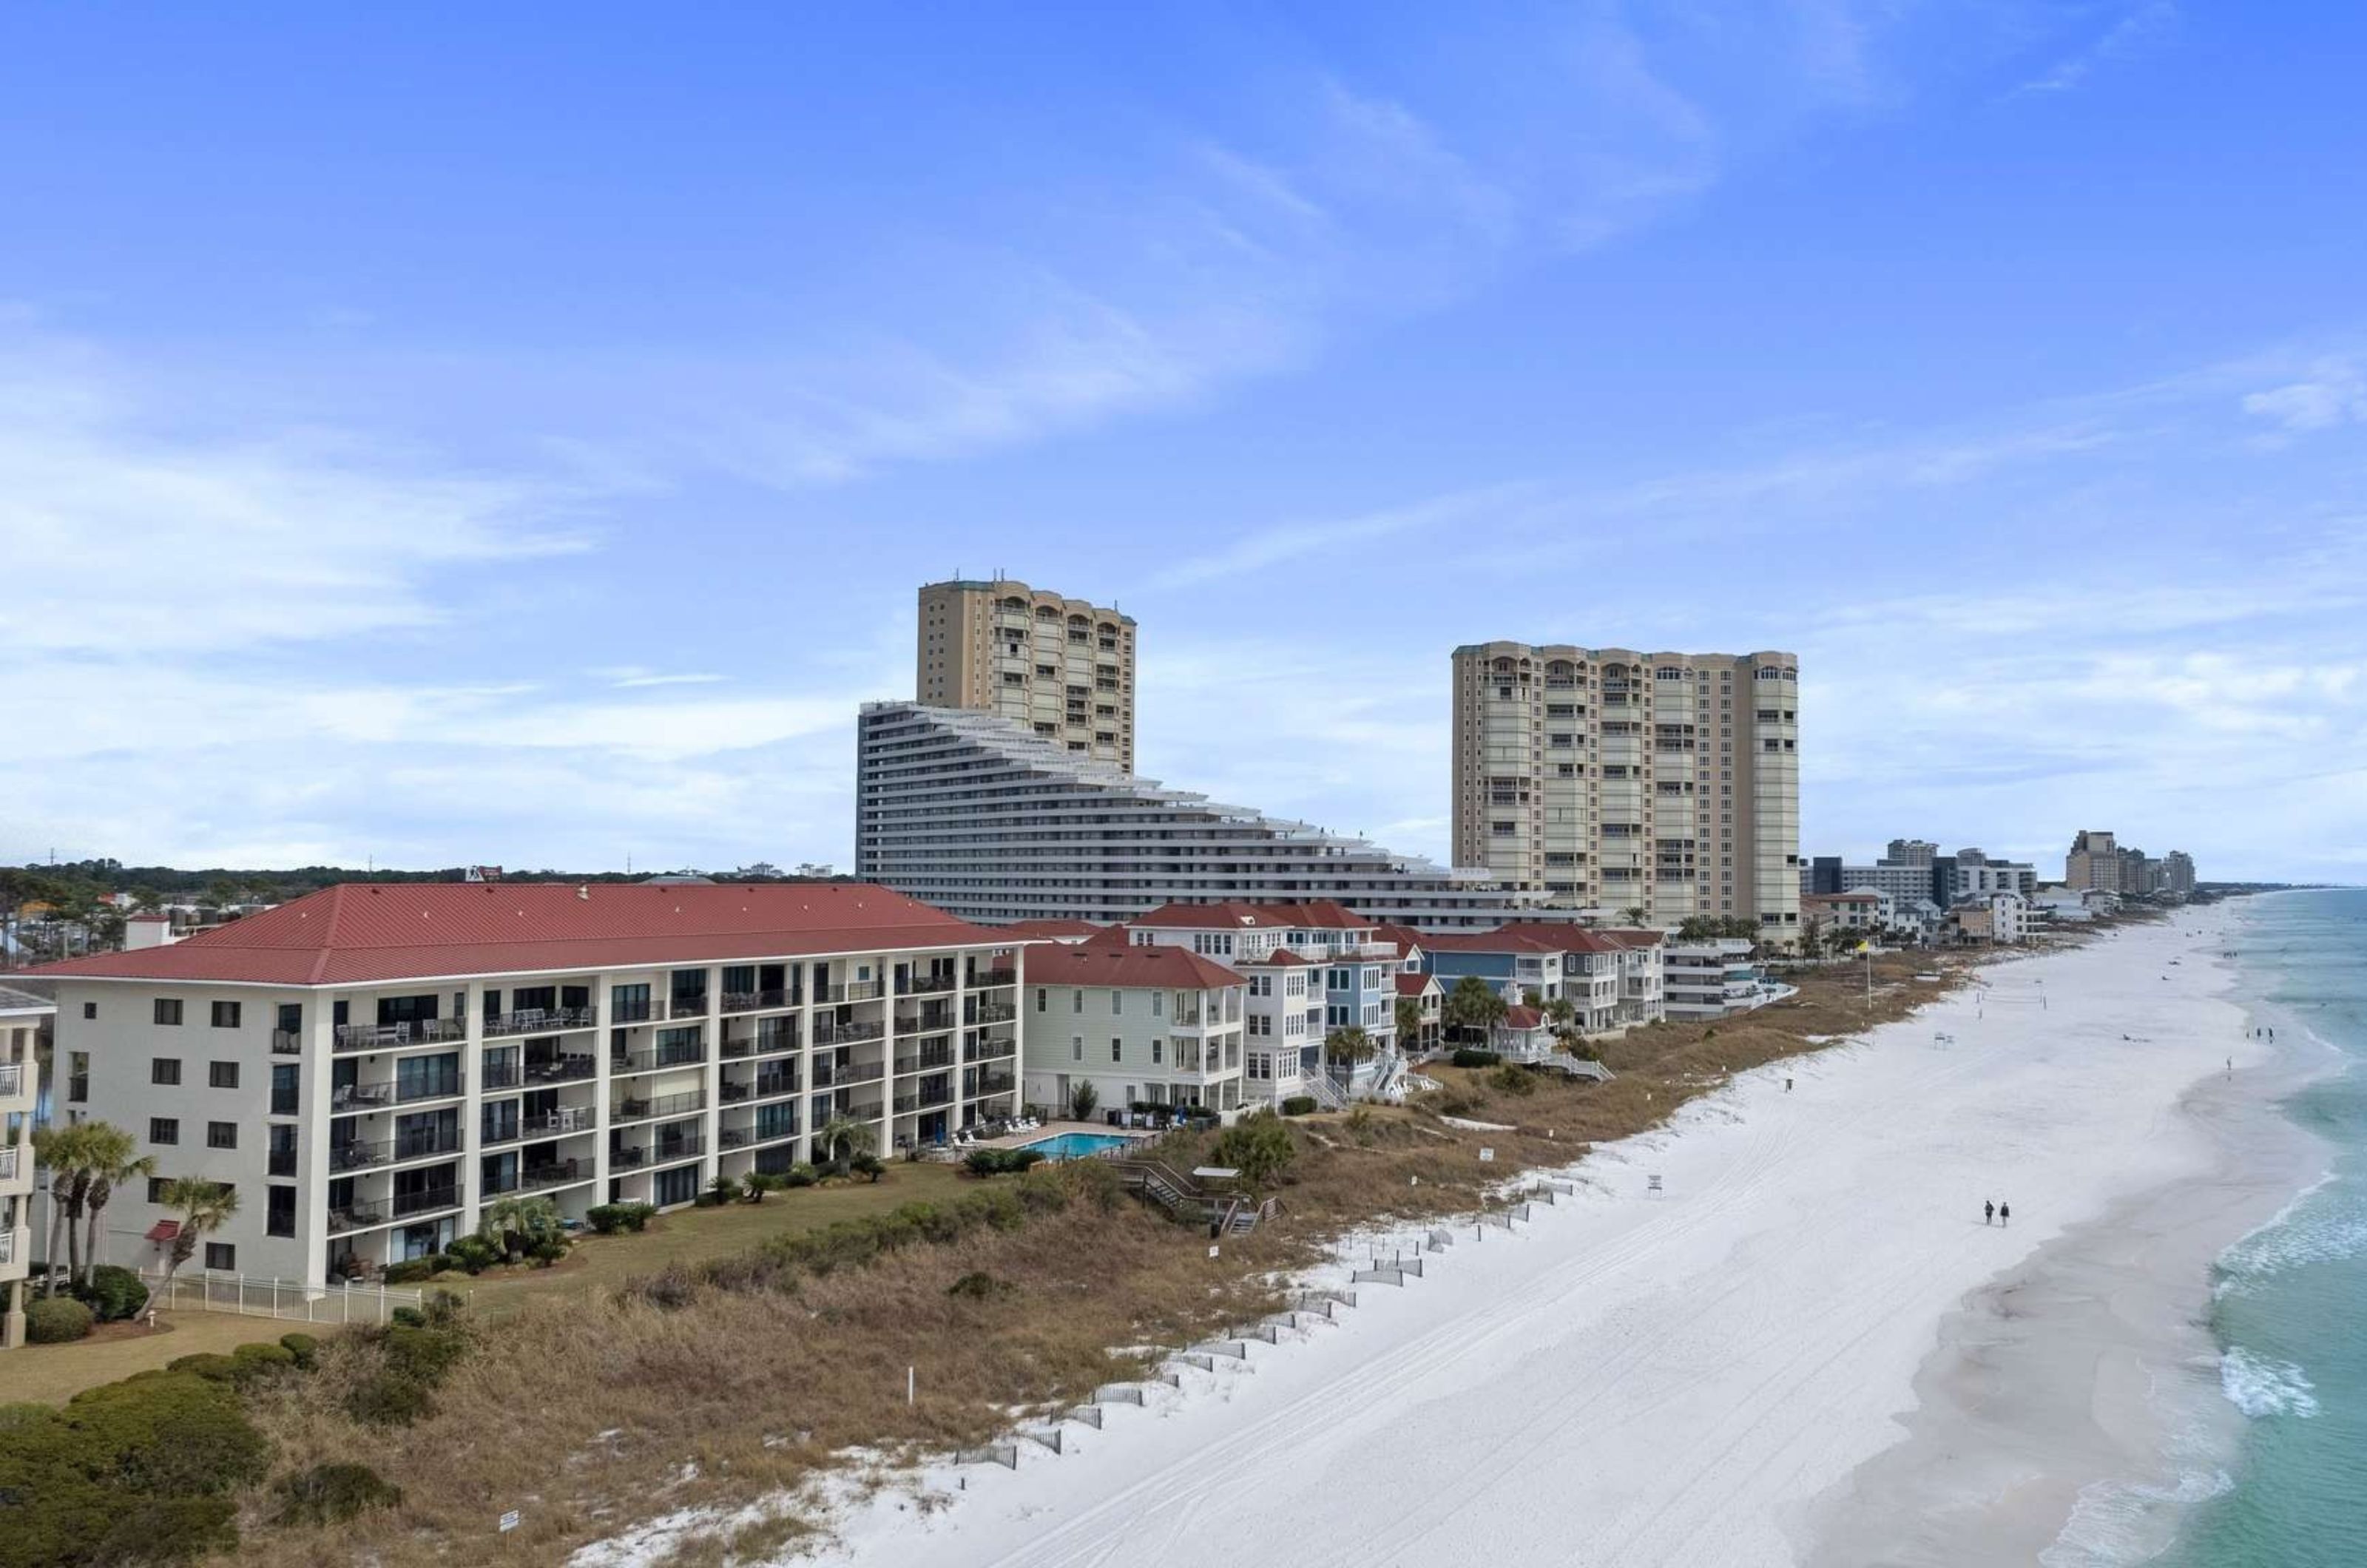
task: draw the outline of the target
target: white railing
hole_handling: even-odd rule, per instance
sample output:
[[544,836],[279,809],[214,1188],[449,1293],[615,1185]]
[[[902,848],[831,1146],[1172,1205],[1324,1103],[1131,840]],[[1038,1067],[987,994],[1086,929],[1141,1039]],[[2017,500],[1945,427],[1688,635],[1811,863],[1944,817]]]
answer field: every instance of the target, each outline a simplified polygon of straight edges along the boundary
[[17,1229],[0,1229],[0,1266],[12,1265],[16,1262],[17,1251],[17,1236],[23,1233]]
[[19,1145],[12,1145],[0,1148],[0,1181],[11,1180],[17,1176],[19,1169]]
[[18,1063],[0,1064],[0,1099],[16,1098],[23,1092],[25,1083],[24,1066]]
[[174,1278],[168,1291],[164,1284],[164,1269],[141,1272],[152,1293],[149,1307],[155,1310],[197,1310],[333,1324],[387,1323],[395,1307],[419,1307],[423,1293],[414,1290],[391,1289],[381,1284],[309,1285],[298,1280],[255,1277],[209,1270],[183,1273]]

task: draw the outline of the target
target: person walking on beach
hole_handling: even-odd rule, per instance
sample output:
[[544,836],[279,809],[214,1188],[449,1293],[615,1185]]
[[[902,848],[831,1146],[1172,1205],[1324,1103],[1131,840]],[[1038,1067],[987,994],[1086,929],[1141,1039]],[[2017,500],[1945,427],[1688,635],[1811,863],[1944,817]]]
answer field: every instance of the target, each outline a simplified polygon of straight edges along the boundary
[[2003,1226],[2010,1226],[2010,1204],[2001,1202],[1998,1210],[1999,1224]]
[[1996,1210],[1996,1206],[1993,1201],[1985,1201],[1984,1209],[1984,1222],[1985,1227],[1990,1225],[1993,1222]]

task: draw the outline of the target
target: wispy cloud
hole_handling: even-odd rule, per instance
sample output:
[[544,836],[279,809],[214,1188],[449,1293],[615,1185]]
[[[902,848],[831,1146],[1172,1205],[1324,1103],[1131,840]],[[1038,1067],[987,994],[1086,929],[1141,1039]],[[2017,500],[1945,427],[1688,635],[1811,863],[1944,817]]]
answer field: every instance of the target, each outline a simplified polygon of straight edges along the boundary
[[2101,34],[2056,62],[2047,71],[2021,84],[2016,94],[2051,94],[2069,91],[2083,83],[2099,68],[2131,56],[2163,40],[2174,31],[2180,18],[2178,7],[2168,0],[2146,0],[2121,13]]
[[595,670],[592,673],[617,689],[640,689],[682,685],[717,684],[728,679],[724,674],[711,672],[663,673],[634,665]]
[[2244,412],[2292,432],[2304,433],[2321,431],[2346,423],[2367,423],[2367,379],[2355,361],[2339,356],[2317,361],[2307,378],[2247,395],[2241,400]]

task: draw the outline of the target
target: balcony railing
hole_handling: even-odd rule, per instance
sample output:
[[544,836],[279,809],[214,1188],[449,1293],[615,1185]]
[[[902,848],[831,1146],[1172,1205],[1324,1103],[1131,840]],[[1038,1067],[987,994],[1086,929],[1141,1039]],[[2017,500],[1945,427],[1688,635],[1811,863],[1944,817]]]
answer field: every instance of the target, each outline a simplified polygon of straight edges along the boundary
[[329,1167],[332,1174],[366,1168],[389,1162],[392,1158],[393,1140],[348,1140],[330,1144]]
[[1017,969],[1011,966],[1002,966],[977,972],[971,977],[969,983],[972,987],[1009,986],[1017,981]]
[[337,1087],[332,1090],[331,1114],[363,1113],[391,1106],[394,1100],[394,1086],[389,1082],[368,1085],[353,1084]]
[[561,1186],[590,1179],[594,1174],[590,1160],[568,1160],[530,1168],[522,1174],[519,1183],[521,1190],[532,1190]]
[[389,1216],[384,1205],[366,1204],[351,1204],[342,1207],[334,1207],[326,1210],[326,1230],[333,1235],[385,1224]]
[[10,1145],[0,1148],[0,1180],[13,1179],[18,1173],[20,1158],[19,1149],[23,1145]]
[[458,1207],[460,1202],[459,1187],[455,1185],[394,1194],[391,1207],[392,1216],[398,1219],[447,1208]]
[[395,1098],[398,1103],[409,1103],[425,1100],[456,1097],[465,1094],[465,1074],[457,1073],[414,1084],[406,1089],[398,1084]]
[[684,1114],[702,1110],[707,1106],[707,1096],[703,1089],[640,1100],[619,1100],[616,1105],[613,1121],[625,1122]]
[[597,1076],[597,1059],[590,1055],[574,1055],[549,1061],[528,1061],[525,1066],[525,1078],[527,1082],[539,1085],[588,1079]]
[[974,1096],[988,1096],[1007,1092],[1015,1086],[1015,1077],[1009,1074],[985,1075],[980,1077],[973,1092]]
[[489,1037],[595,1028],[598,1021],[595,1010],[589,1007],[561,1007],[550,1009],[528,1009],[488,1016],[485,1021],[483,1033]]
[[743,1037],[724,1041],[719,1054],[726,1059],[743,1059],[751,1056],[773,1055],[799,1049],[797,1031],[792,1029],[761,1032],[752,1037]]
[[415,1045],[466,1039],[467,1028],[464,1019],[431,1019],[383,1024],[341,1024],[334,1027],[334,1049],[341,1053],[396,1049]]
[[982,1002],[970,1010],[966,1021],[973,1026],[1012,1021],[1016,1018],[1016,1008],[1013,1004]]
[[900,1074],[945,1068],[954,1065],[954,1055],[950,1046],[931,1050],[924,1050],[913,1055],[899,1056],[896,1060],[896,1071]]
[[519,1121],[520,1137],[528,1140],[563,1136],[591,1132],[595,1129],[596,1119],[593,1108],[586,1107],[563,1107],[550,1112],[522,1117]]
[[655,1004],[650,999],[645,998],[628,1000],[612,1000],[610,1010],[610,1023],[619,1025],[650,1021],[655,1013]]
[[877,1081],[884,1077],[884,1065],[879,1063],[854,1064],[842,1066],[818,1060],[813,1066],[813,1086],[816,1089]]
[[1011,1040],[980,1039],[964,1052],[964,1062],[973,1064],[1008,1059],[1016,1054],[1016,1043]]
[[950,1009],[924,1009],[916,1015],[900,1016],[896,1021],[899,1032],[919,1034],[944,1032],[957,1027],[957,1021]]
[[445,1129],[441,1127],[399,1134],[394,1141],[393,1159],[400,1161],[459,1152],[463,1144],[458,1127]]
[[951,974],[912,976],[904,984],[900,994],[913,996],[954,990],[958,983],[957,976]]
[[885,1024],[878,1022],[837,1023],[822,1021],[816,1024],[813,1033],[813,1043],[817,1047],[878,1040],[885,1036]]
[[876,999],[882,996],[882,984],[878,981],[860,981],[830,986],[818,985],[813,988],[817,1003],[843,1003]]
[[[702,1156],[705,1152],[705,1140],[702,1135],[673,1140],[662,1140],[630,1148],[616,1151],[618,1156],[630,1156],[622,1162],[633,1168],[647,1165],[668,1163]],[[612,1166],[621,1162],[612,1156]]]
[[791,1116],[769,1122],[759,1121],[752,1130],[752,1142],[761,1144],[798,1137],[799,1130],[797,1119]]
[[669,1010],[669,1016],[674,1019],[703,1017],[708,1013],[708,998],[706,994],[694,996],[677,997],[672,999]]
[[513,1061],[487,1065],[481,1068],[482,1090],[487,1091],[518,1088],[522,1080],[522,1069],[519,1064]]
[[303,1042],[300,1032],[276,1029],[271,1032],[270,1049],[273,1054],[283,1055],[300,1055]]
[[753,1011],[800,1005],[798,993],[783,988],[772,988],[754,991],[722,993],[722,1011],[729,1013]]
[[670,1047],[611,1055],[611,1074],[641,1073],[703,1065],[706,1059],[705,1047],[701,1044],[689,1047]]
[[798,1092],[798,1082],[794,1073],[759,1077],[753,1086],[753,1098],[759,1100],[770,1099]]

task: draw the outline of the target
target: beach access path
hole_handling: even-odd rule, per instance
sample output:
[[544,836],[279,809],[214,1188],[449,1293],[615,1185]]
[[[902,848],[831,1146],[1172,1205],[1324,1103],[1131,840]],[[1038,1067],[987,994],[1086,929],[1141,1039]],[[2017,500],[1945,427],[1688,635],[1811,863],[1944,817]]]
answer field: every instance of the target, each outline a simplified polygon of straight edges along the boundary
[[[2180,1093],[2233,1056],[2238,1069],[2260,1054],[2225,993],[2230,910],[2216,907],[2115,931],[2085,947],[1988,965],[1984,979],[1861,1040],[1772,1065],[1685,1109],[1670,1127],[1600,1149],[1573,1170],[1579,1190],[1512,1231],[1466,1227],[1405,1286],[1362,1285],[1354,1311],[1149,1394],[1143,1407],[1109,1406],[1103,1429],[1067,1426],[1060,1455],[1029,1446],[1018,1468],[945,1466],[881,1490],[845,1512],[823,1562],[956,1568],[1364,1568],[1381,1563],[1783,1565],[1806,1554],[1812,1502],[1903,1435],[1917,1371],[1963,1298],[2068,1227],[2209,1160],[2205,1141],[2179,1113]],[[2012,1205],[2010,1228],[1982,1223],[1988,1199]],[[1419,1248],[1420,1231],[1376,1243]]]

